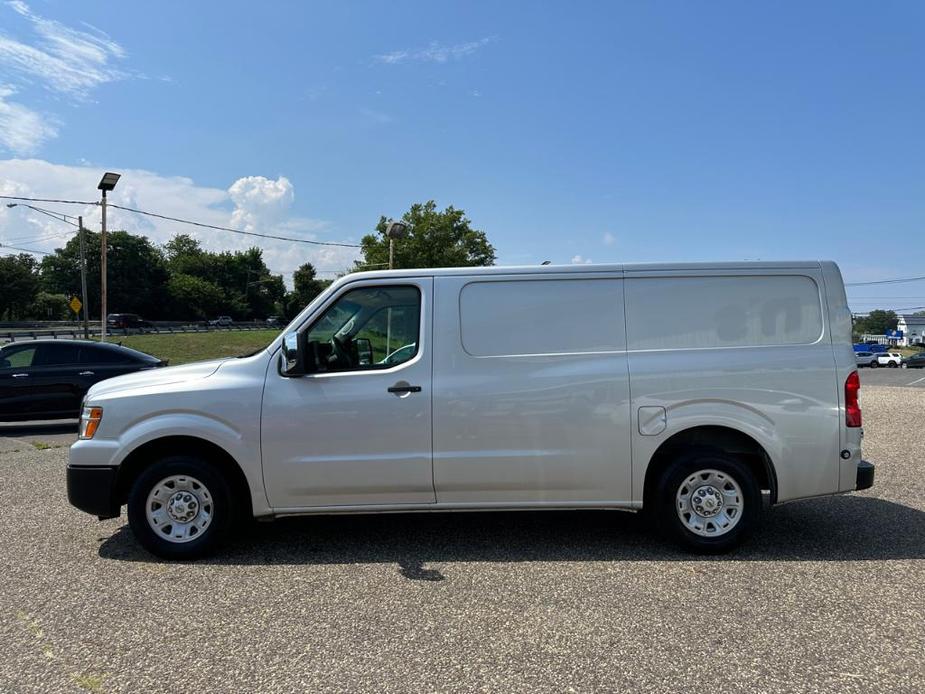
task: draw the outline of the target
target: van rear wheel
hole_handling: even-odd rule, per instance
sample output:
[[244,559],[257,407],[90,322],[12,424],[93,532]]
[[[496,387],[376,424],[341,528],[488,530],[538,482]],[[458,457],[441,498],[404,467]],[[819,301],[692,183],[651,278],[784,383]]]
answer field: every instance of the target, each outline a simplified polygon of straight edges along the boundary
[[140,543],[150,552],[165,559],[191,559],[204,556],[215,550],[227,536],[233,521],[232,506],[233,496],[230,486],[223,476],[209,463],[198,458],[180,455],[164,457],[143,470],[132,486],[128,498],[128,518],[131,529]]
[[736,458],[722,451],[700,451],[683,455],[670,464],[660,479],[657,498],[657,517],[663,532],[684,548],[701,553],[721,553],[732,549],[740,544],[756,530],[761,520],[762,504],[760,488],[751,470]]

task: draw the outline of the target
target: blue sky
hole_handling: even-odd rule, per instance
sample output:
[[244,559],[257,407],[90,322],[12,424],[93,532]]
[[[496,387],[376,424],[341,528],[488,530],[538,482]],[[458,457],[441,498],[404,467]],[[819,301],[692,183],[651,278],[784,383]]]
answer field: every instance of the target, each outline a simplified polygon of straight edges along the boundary
[[[236,226],[281,229],[322,240],[358,240],[382,214],[398,215],[416,200],[461,207],[495,244],[501,264],[741,259],[834,258],[850,282],[923,274],[925,185],[925,5],[917,2],[743,3],[739,2],[459,3],[417,2],[199,2],[117,3],[34,0],[0,5],[0,128],[0,187],[42,195],[92,193],[101,169],[129,172],[112,199]],[[851,289],[852,308],[925,306],[925,282]],[[348,255],[269,245],[266,252],[272,268],[289,273],[304,258],[331,270],[349,263]],[[35,221],[11,210],[0,221],[0,242]],[[160,241],[181,228],[125,220],[123,224]],[[25,63],[30,47],[62,60],[66,69]],[[200,237],[214,247],[237,247],[239,240],[216,234]]]

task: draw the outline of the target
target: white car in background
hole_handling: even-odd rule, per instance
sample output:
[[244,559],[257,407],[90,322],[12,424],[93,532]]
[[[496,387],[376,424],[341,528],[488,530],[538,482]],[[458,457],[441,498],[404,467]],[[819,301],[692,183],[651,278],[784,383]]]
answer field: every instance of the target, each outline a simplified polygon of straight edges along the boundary
[[877,364],[880,366],[884,366],[892,368],[898,368],[902,362],[902,356],[900,353],[892,352],[882,352],[876,354],[877,360]]

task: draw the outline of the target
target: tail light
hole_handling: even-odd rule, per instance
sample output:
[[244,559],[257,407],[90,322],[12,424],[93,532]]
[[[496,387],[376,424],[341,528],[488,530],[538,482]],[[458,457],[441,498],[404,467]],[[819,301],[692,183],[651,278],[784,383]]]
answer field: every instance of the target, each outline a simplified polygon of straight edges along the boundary
[[859,399],[860,382],[857,370],[852,372],[847,378],[845,384],[846,426],[851,428],[862,427],[862,414]]

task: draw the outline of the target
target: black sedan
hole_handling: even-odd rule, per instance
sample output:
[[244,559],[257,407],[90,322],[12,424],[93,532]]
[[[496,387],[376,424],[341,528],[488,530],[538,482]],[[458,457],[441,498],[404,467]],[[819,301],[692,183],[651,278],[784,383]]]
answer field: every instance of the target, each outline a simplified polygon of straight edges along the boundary
[[166,366],[166,362],[147,354],[115,344],[73,340],[37,340],[11,343],[0,348],[0,421],[21,421],[43,419],[77,418],[82,400],[90,386],[105,379],[142,370]]
[[922,351],[903,359],[901,363],[902,368],[925,368],[925,351]]

